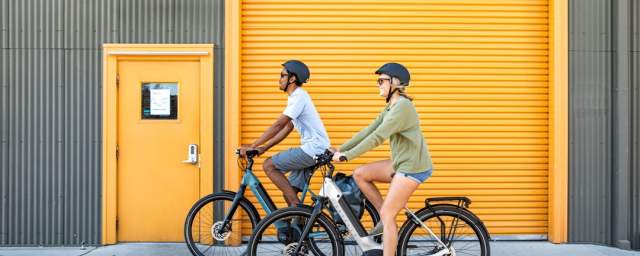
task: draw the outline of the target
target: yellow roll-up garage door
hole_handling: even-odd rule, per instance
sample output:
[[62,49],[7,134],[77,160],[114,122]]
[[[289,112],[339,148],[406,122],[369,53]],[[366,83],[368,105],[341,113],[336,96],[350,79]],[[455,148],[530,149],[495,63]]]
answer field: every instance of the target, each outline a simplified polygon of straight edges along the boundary
[[[450,0],[410,1],[354,0],[276,1],[248,0],[241,3],[241,143],[251,143],[280,115],[286,104],[287,95],[277,89],[281,62],[290,59],[300,59],[311,67],[311,82],[304,88],[310,93],[327,128],[333,145],[339,145],[373,120],[386,103],[377,94],[374,70],[383,63],[393,61],[405,64],[413,74],[408,93],[416,98],[414,102],[420,114],[422,127],[432,153],[435,167],[434,176],[421,186],[410,201],[410,207],[416,209],[423,206],[425,198],[431,196],[468,196],[473,200],[472,209],[484,221],[492,235],[547,235],[548,150],[548,2],[544,0]],[[341,171],[349,172],[361,164],[389,157],[389,148],[386,144],[345,165],[340,165]],[[261,171],[262,157],[256,165],[256,172],[279,206],[285,204],[281,194]],[[298,145],[299,138],[294,131],[293,135],[266,155]],[[387,186],[381,185],[384,194]],[[245,225],[245,235],[250,233]]]

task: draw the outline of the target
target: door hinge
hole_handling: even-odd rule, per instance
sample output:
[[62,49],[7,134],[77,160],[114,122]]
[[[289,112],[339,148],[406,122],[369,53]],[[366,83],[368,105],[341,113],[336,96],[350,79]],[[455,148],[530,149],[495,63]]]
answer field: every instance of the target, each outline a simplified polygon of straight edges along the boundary
[[120,218],[116,217],[116,228],[115,226],[116,232],[119,230],[119,219]]
[[116,153],[116,158],[118,161],[119,157],[119,145],[116,145],[116,150],[115,155]]
[[119,88],[120,80],[119,74],[116,74],[116,87]]

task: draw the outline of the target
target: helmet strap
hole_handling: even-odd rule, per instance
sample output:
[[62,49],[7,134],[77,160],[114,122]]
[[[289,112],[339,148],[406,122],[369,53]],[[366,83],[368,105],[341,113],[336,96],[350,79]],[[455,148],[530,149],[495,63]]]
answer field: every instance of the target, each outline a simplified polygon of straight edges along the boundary
[[389,102],[393,94],[396,94],[394,93],[400,89],[398,88],[393,88],[393,91],[392,88],[394,86],[390,86],[388,95],[387,95],[386,99],[386,103],[390,103]]
[[291,76],[289,73],[286,77],[288,78],[286,80],[287,84],[284,89],[282,89],[283,92],[287,92],[287,90],[289,86],[291,83],[290,84],[289,80]]

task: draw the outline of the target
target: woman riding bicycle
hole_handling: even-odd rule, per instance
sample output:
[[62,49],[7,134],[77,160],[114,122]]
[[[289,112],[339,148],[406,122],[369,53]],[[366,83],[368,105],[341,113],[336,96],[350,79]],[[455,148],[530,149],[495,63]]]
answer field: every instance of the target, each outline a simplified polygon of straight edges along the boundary
[[[396,221],[396,217],[400,210],[404,208],[413,192],[432,174],[432,162],[425,139],[420,128],[419,117],[411,98],[406,94],[405,89],[410,83],[410,75],[408,71],[403,65],[396,63],[385,63],[374,73],[378,75],[377,85],[381,96],[386,98],[387,105],[375,120],[367,127],[356,134],[348,141],[343,144],[333,157],[333,161],[340,162],[340,157],[344,156],[348,160],[352,160],[390,139],[391,153],[391,159],[383,160],[363,165],[355,169],[353,176],[356,182],[369,201],[373,204],[380,214],[381,220],[370,233],[375,236],[382,233],[384,256],[391,256],[396,254],[398,228]],[[373,182],[380,182],[391,183],[387,195],[384,199]]]

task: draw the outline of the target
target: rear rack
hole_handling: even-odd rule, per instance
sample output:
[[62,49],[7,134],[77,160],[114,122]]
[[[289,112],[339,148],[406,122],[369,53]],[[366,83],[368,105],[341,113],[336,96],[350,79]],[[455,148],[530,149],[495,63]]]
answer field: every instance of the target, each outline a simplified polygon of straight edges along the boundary
[[467,197],[436,197],[432,198],[428,198],[424,201],[427,206],[431,206],[431,202],[450,201],[457,201],[457,206],[459,207],[468,208],[471,203],[471,200]]

